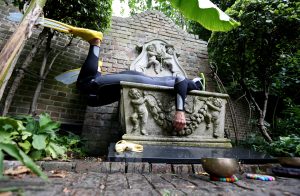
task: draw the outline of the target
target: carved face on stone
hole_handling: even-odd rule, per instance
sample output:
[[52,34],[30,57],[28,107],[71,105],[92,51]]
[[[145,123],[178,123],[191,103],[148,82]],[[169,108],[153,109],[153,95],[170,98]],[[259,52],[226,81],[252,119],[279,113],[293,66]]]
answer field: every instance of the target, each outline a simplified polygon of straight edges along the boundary
[[171,46],[166,46],[166,52],[171,55],[175,54],[174,53],[174,48]]
[[146,50],[152,52],[155,51],[155,46],[153,44],[149,44],[151,45],[148,45],[146,49],[148,49]]
[[138,90],[134,88],[132,89],[130,89],[128,93],[130,97],[134,99],[138,99],[138,98],[142,97],[142,93]]

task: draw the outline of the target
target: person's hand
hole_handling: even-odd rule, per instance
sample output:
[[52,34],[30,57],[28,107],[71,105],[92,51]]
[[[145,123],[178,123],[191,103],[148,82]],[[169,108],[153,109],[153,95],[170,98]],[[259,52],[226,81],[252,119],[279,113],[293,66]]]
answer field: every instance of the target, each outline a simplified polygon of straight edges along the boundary
[[176,132],[183,130],[186,124],[185,112],[183,111],[176,111],[174,118],[173,124],[175,131],[178,131]]

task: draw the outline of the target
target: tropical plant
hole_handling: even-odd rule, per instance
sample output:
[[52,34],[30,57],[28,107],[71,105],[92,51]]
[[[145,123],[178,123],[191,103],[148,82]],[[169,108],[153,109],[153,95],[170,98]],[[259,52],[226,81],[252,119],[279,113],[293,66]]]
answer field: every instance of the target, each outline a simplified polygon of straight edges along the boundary
[[218,68],[218,74],[227,87],[235,91],[230,94],[245,94],[258,113],[257,124],[260,131],[266,141],[272,141],[268,125],[273,123],[267,123],[267,109],[270,108],[269,102],[270,96],[280,99],[290,97],[295,104],[299,93],[299,81],[300,68],[299,64],[300,54],[299,48],[300,44],[300,29],[299,18],[300,12],[299,7],[300,3],[296,1],[266,0],[239,0],[226,12],[231,16],[238,19],[242,25],[235,29],[227,33],[215,32],[211,38],[208,47],[209,55],[213,66]]
[[146,0],[141,1],[133,0],[129,0],[128,5],[131,10],[131,14],[135,14],[149,9],[152,9],[160,11],[173,20],[176,24],[180,26],[184,29],[186,29],[188,24],[187,19],[195,21],[201,24],[205,28],[212,31],[228,31],[238,26],[240,24],[229,17],[223,12],[214,4],[208,0],[192,0],[188,1],[178,0],[158,0],[160,1]]

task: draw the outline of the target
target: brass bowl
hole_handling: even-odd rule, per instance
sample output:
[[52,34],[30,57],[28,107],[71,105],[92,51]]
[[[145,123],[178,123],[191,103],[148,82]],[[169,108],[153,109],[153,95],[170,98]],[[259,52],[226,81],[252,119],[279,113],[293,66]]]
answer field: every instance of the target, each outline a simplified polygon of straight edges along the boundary
[[237,160],[232,158],[202,158],[201,160],[203,169],[209,174],[216,177],[230,177],[238,171],[239,166]]
[[278,157],[277,160],[279,161],[280,165],[288,167],[293,167],[300,168],[300,157]]

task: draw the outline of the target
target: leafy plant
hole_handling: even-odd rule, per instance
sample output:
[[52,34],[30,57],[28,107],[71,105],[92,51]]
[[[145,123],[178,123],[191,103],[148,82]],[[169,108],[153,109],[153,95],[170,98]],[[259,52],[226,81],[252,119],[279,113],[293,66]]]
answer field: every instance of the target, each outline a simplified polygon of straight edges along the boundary
[[85,150],[82,148],[83,144],[81,139],[80,136],[77,135],[70,132],[69,131],[67,135],[60,136],[58,139],[58,142],[63,146],[66,148],[66,153],[69,158],[75,158],[73,157],[80,158],[85,156]]
[[283,157],[300,157],[300,137],[299,137],[295,135],[289,135],[291,136],[284,137],[280,137],[278,141],[273,142],[270,146],[272,150],[272,151],[269,152],[274,156]]
[[[29,134],[26,132],[26,128],[23,125],[21,121],[16,120],[6,117],[0,117],[0,179],[3,175],[3,173],[4,165],[3,167],[4,153],[5,153],[21,162],[39,176],[44,179],[47,179],[47,177],[41,170],[24,151],[18,146],[18,142],[13,141],[20,133],[20,137],[27,138]],[[22,131],[24,131],[23,135]],[[25,145],[22,146],[26,146],[26,143]]]
[[267,153],[269,150],[270,144],[265,141],[260,135],[256,134],[251,134],[244,140],[239,142],[239,145],[252,149],[255,151],[260,152]]
[[3,165],[4,153],[20,161],[35,173],[45,179],[46,177],[39,168],[32,160],[39,160],[45,157],[50,157],[54,159],[61,158],[66,159],[68,154],[72,154],[68,157],[80,157],[84,155],[84,152],[81,147],[81,141],[79,136],[69,132],[68,135],[61,135],[57,133],[60,127],[60,123],[53,121],[47,113],[40,114],[38,120],[29,115],[20,115],[12,118],[8,117],[0,117],[0,178],[3,174]]
[[291,134],[300,135],[300,105],[290,104],[286,104],[287,106],[286,105],[287,108],[282,112],[282,116],[277,118],[276,125],[276,126],[273,130],[273,134],[275,137],[282,136],[286,136]]
[[297,95],[299,95],[299,79],[300,69],[299,62],[300,56],[299,47],[300,33],[299,16],[300,12],[299,7],[299,2],[294,0],[289,1],[275,0],[237,0],[234,5],[225,12],[241,22],[241,26],[226,33],[217,32],[213,33],[208,46],[209,55],[213,65],[218,68],[218,73],[224,84],[231,89],[235,89],[235,93],[239,94],[245,94],[258,113],[257,122],[258,127],[265,140],[269,142],[273,140],[270,130],[265,124],[266,120],[271,120],[267,116],[271,108],[270,101],[273,97],[281,100],[289,96],[296,104]]
[[293,134],[289,135],[285,137],[279,137],[279,139],[271,143],[267,143],[263,138],[262,136],[255,134],[250,134],[252,135],[248,136],[246,140],[240,142],[240,145],[247,147],[256,151],[259,152],[267,153],[275,157],[299,157],[300,155],[300,137]]
[[[58,122],[52,121],[48,114],[42,113],[44,114],[39,115],[39,119],[37,120],[32,117],[28,115],[22,115],[14,117],[19,122],[21,122],[25,129],[18,129],[7,127],[10,129],[5,130],[5,134],[8,139],[15,142],[25,153],[35,160],[38,160],[42,158],[47,156],[55,159],[58,158],[65,158],[66,148],[59,143],[57,133],[59,129],[60,125]],[[7,121],[13,119],[7,118],[2,122],[7,124]]]

